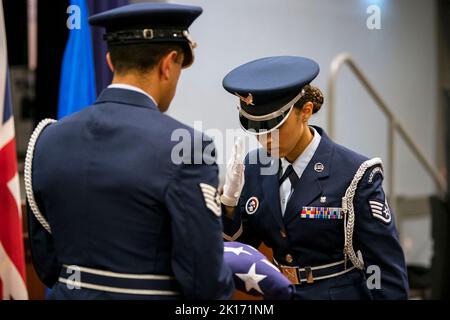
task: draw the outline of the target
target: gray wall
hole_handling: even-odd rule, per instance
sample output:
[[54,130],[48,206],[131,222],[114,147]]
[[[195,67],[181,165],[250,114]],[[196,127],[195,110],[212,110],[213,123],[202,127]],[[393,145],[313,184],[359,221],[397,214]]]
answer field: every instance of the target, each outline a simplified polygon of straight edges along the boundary
[[[195,121],[203,120],[203,130],[215,128],[224,133],[226,129],[239,129],[236,110],[237,100],[222,89],[221,80],[228,71],[240,64],[260,57],[272,55],[300,55],[310,57],[318,61],[322,71],[314,83],[325,91],[331,60],[340,52],[350,52],[416,141],[434,162],[436,158],[437,148],[437,51],[436,10],[435,1],[405,0],[386,1],[350,0],[242,0],[212,1],[175,1],[203,6],[204,12],[189,30],[198,44],[196,64],[182,74],[176,97],[173,102],[169,114],[185,123],[193,125]],[[371,156],[380,156],[387,162],[387,121],[349,71],[344,68],[338,87],[337,110],[337,141],[361,153]],[[398,193],[404,195],[424,195],[433,193],[435,189],[431,180],[398,137],[398,162],[396,172]],[[366,26],[366,7],[375,3],[381,7],[382,30],[369,30]],[[312,119],[311,123],[326,127],[326,102],[320,113]],[[219,160],[226,159],[219,148]],[[224,168],[221,164],[221,176]]]

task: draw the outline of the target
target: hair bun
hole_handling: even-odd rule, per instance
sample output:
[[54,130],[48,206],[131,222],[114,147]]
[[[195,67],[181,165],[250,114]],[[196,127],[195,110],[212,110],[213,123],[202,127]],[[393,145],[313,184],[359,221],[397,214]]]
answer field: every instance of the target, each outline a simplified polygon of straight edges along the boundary
[[314,86],[310,85],[306,85],[304,88],[305,92],[305,94],[303,98],[304,101],[311,101],[313,104],[313,113],[317,113],[321,108],[323,104],[324,100],[324,97],[322,91],[318,88]]

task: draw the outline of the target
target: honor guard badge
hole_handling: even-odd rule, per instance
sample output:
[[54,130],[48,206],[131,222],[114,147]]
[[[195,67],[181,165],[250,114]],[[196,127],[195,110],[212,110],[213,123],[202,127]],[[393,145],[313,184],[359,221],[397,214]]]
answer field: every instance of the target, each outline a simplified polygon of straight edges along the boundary
[[251,215],[255,213],[259,206],[259,200],[256,198],[258,197],[252,197],[248,199],[245,206],[245,211],[246,209],[247,214]]
[[219,196],[216,188],[210,185],[204,183],[200,183],[200,187],[203,194],[206,206],[209,209],[218,217],[222,216],[221,215],[221,207],[220,198]]
[[324,168],[324,165],[323,164],[319,162],[320,163],[316,163],[314,166],[314,170],[319,173],[323,172]]
[[344,215],[342,208],[332,207],[303,207],[300,216],[303,219],[343,219],[343,215]]
[[378,200],[369,200],[369,203],[371,210],[372,215],[374,218],[379,220],[386,224],[390,223],[392,219],[392,217],[389,206],[388,207],[387,201],[382,202]]

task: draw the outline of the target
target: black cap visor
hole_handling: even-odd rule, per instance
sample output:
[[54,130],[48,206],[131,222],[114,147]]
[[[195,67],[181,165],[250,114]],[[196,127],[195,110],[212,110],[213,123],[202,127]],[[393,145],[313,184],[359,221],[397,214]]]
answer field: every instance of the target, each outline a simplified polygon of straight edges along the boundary
[[241,113],[239,116],[240,124],[243,129],[249,133],[256,135],[266,134],[280,127],[285,121],[288,117],[293,107],[291,107],[280,115],[271,119],[260,121],[252,120],[247,118]]

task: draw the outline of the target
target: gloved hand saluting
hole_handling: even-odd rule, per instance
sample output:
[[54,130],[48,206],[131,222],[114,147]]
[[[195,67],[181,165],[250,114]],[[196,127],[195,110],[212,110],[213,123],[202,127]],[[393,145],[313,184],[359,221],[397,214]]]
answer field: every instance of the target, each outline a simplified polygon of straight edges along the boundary
[[221,198],[221,202],[226,206],[235,207],[237,204],[245,182],[244,173],[245,168],[244,161],[244,145],[242,139],[238,137],[233,148],[231,157],[228,162],[226,171],[225,182]]

